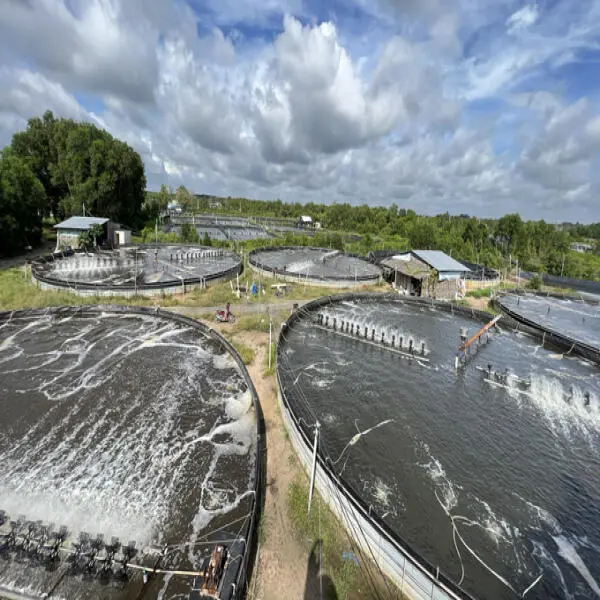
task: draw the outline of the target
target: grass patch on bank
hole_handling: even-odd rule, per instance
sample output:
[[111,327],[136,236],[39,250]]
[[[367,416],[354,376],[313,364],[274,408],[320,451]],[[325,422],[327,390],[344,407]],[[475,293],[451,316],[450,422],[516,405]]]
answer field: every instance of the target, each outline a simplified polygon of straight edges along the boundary
[[295,481],[290,484],[287,494],[287,504],[288,514],[300,541],[310,549],[314,549],[317,542],[321,539],[322,557],[322,570],[330,579],[332,585],[324,588],[324,597],[342,600],[352,600],[362,598],[370,591],[366,582],[360,586],[358,577],[360,566],[356,566],[352,558],[344,558],[344,553],[354,553],[353,547],[343,527],[316,491],[313,495],[313,500],[310,516],[307,512],[308,492],[308,479],[303,475],[297,477]]
[[13,268],[0,271],[0,310],[13,310],[31,308],[43,308],[53,306],[57,306],[97,304],[124,304],[138,306],[153,306],[153,299],[138,296],[130,298],[115,296],[97,296],[81,297],[67,290],[53,291],[45,291],[36,286],[22,268]]
[[478,298],[483,298],[488,297],[488,299],[492,293],[493,295],[494,288],[489,287],[491,288],[483,288],[467,292],[466,295],[467,297]]
[[[327,295],[339,294],[349,290],[334,288],[314,287],[291,284],[288,292],[285,297],[276,296],[275,291],[269,286],[279,280],[264,278],[262,282],[265,293],[253,295],[242,295],[238,298],[232,287],[236,283],[227,281],[211,285],[205,289],[192,289],[185,294],[144,296],[127,297],[118,295],[79,296],[68,289],[60,290],[41,290],[21,266],[0,270],[0,310],[10,310],[56,306],[98,304],[117,304],[137,306],[157,306],[165,307],[178,306],[201,307],[225,306],[227,302],[231,303],[233,313],[237,304],[275,303],[282,301],[308,300]],[[264,316],[244,316],[239,319],[238,330],[254,330],[268,332],[268,320]],[[387,291],[388,287],[370,286],[360,286],[359,291]],[[244,278],[244,284],[253,282],[252,273],[248,273]]]
[[256,354],[255,350],[239,341],[230,338],[229,340],[232,345],[240,356],[243,362],[246,366],[250,365],[254,360]]
[[256,331],[265,333],[269,333],[269,316],[262,314],[255,314],[251,315],[246,315],[237,317],[233,328],[237,331]]

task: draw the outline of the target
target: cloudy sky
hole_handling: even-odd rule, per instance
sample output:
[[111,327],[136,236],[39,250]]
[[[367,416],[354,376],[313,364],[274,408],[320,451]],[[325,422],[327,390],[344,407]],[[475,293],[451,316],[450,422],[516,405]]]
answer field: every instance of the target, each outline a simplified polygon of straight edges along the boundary
[[298,201],[363,203],[409,207],[427,215],[447,211],[493,217],[516,210],[529,219],[600,221],[600,0],[311,0],[0,0],[0,147],[10,142],[11,134],[25,126],[26,119],[52,109],[57,115],[95,122],[134,147],[145,161],[149,188],[184,183],[192,192]]

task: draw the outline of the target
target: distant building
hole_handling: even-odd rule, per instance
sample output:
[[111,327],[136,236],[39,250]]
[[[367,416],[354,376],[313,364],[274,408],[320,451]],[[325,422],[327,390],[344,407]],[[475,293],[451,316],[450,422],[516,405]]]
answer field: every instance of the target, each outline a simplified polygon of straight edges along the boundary
[[178,213],[182,213],[182,208],[179,204],[178,202],[169,202],[167,206],[167,211],[172,212]]
[[425,296],[442,299],[454,299],[461,288],[460,284],[465,274],[471,271],[466,266],[440,251],[433,250],[415,250],[383,258],[379,263],[383,270],[385,277],[392,282],[394,288],[408,295]]
[[101,239],[96,240],[100,243],[108,239],[112,239],[112,231],[116,228],[110,226],[110,220],[106,218],[74,216],[54,226],[57,231],[57,241],[56,250],[68,248],[75,249],[79,247],[79,236],[84,232],[89,231],[93,226],[102,225],[104,234]]
[[313,222],[312,217],[308,216],[301,216],[299,221],[298,223],[298,227],[307,228],[312,228],[313,226]]
[[579,242],[574,242],[570,244],[570,249],[577,252],[582,253],[589,252],[593,250],[593,245],[589,243]]
[[114,230],[113,235],[113,246],[117,247],[122,245],[131,244],[132,238],[132,234],[131,230],[122,227]]

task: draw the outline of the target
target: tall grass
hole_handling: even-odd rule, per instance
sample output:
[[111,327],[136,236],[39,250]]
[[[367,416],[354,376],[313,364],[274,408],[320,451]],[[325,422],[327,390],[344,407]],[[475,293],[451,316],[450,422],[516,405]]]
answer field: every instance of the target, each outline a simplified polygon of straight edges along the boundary
[[246,366],[250,365],[254,360],[256,354],[254,349],[246,345],[241,342],[234,339],[230,339],[230,342],[235,349],[238,353],[243,362]]

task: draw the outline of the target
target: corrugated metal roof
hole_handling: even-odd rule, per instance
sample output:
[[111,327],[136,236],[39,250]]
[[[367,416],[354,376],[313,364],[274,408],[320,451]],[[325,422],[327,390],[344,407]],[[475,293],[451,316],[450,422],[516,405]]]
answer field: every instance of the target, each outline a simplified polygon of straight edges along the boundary
[[95,225],[102,225],[108,222],[108,218],[87,217],[79,216],[74,216],[54,226],[57,229],[71,229],[86,230]]
[[413,254],[439,272],[471,272],[468,268],[441,251],[435,250],[412,250]]
[[429,268],[424,262],[409,254],[405,255],[399,255],[386,258],[379,262],[380,266],[389,268],[415,279],[422,280],[428,277],[430,273]]

